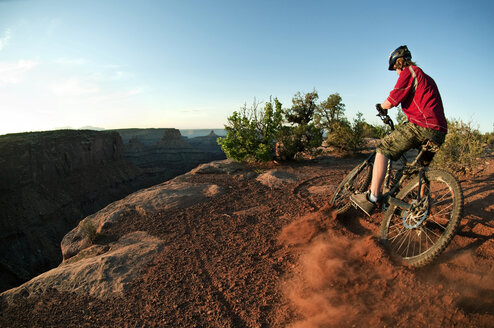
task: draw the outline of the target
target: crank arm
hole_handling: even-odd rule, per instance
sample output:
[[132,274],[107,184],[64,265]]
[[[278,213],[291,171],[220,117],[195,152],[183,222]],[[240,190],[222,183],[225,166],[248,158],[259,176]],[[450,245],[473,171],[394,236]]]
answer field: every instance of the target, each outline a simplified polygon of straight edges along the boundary
[[391,205],[394,205],[402,209],[409,210],[413,206],[407,203],[403,201],[393,197],[389,197],[388,199],[388,203]]

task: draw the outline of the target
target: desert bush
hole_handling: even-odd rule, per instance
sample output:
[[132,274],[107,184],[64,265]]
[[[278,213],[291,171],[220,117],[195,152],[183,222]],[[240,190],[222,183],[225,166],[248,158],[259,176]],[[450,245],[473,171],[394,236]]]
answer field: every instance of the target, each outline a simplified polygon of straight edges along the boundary
[[483,135],[483,142],[485,142],[490,149],[493,149],[494,147],[494,132],[490,132],[492,133],[487,133]]
[[91,221],[87,220],[86,220],[81,223],[81,228],[85,235],[87,240],[92,244],[99,238],[103,235],[97,232],[97,228],[96,227]]
[[299,153],[311,153],[322,144],[323,128],[314,124],[314,118],[318,106],[316,101],[319,97],[317,91],[307,93],[303,94],[299,92],[292,97],[292,107],[284,111],[287,122],[292,126],[283,126],[280,130],[277,136],[278,144],[276,154],[281,159],[293,159]]
[[323,136],[322,130],[311,123],[312,124],[306,124],[294,126],[283,126],[280,130],[277,137],[278,143],[276,153],[277,157],[284,160],[296,158],[295,157],[297,153],[305,152],[311,154],[322,144]]
[[364,122],[363,125],[363,137],[366,138],[380,138],[382,133],[379,126],[375,126],[367,123],[368,122]]
[[319,97],[317,91],[302,94],[301,92],[296,93],[292,99],[292,107],[286,110],[285,111],[285,116],[288,122],[293,124],[302,125],[307,125],[314,121],[314,115],[318,107],[316,102]]
[[395,122],[395,126],[401,125],[407,121],[407,117],[406,116],[400,107],[397,112],[396,115]]
[[483,155],[482,140],[482,136],[477,129],[472,128],[471,123],[465,123],[460,120],[453,120],[448,121],[448,133],[445,142],[441,147],[439,151],[435,156],[431,165],[447,169],[455,173],[461,173],[474,172],[477,168],[479,164],[479,160]]
[[315,111],[314,118],[316,125],[321,127],[326,130],[328,134],[332,133],[334,128],[337,127],[339,121],[344,118],[345,105],[342,102],[341,96],[337,93],[328,96],[328,98],[320,103],[317,107]]
[[227,133],[226,137],[218,138],[218,143],[228,158],[238,161],[262,161],[266,162],[273,159],[275,154],[276,140],[276,136],[281,126],[283,118],[282,105],[276,98],[274,101],[270,101],[265,103],[264,111],[259,109],[259,104],[255,99],[253,104],[249,109],[245,104],[238,113],[236,110],[228,119],[228,124],[224,126]]
[[306,93],[297,92],[292,99],[292,108],[282,109],[282,104],[276,99],[267,103],[263,111],[258,109],[259,104],[255,100],[252,107],[243,106],[240,111],[235,111],[228,119],[228,124],[224,126],[227,133],[226,137],[218,138],[218,143],[228,158],[238,161],[262,161],[267,162],[277,156],[281,159],[293,159],[297,153],[311,153],[322,144],[323,127],[315,124],[314,116],[318,107],[317,101],[318,97],[317,91]]
[[375,133],[375,137],[378,138],[382,138],[387,135],[390,130],[389,126],[388,126],[384,124],[379,124],[381,125],[373,125]]
[[358,112],[356,117],[352,123],[349,122],[345,119],[341,119],[333,125],[333,131],[327,135],[327,144],[341,150],[356,150],[362,147],[364,141],[364,137],[367,137],[366,132],[368,128],[368,125],[363,118],[363,113]]

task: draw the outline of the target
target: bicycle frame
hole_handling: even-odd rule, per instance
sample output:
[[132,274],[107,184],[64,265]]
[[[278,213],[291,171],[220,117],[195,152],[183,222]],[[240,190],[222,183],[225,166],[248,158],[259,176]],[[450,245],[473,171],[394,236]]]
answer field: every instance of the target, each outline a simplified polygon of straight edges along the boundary
[[[388,161],[384,183],[382,199],[383,199],[383,204],[391,204],[407,210],[411,208],[411,205],[404,202],[394,197],[399,191],[405,179],[418,172],[419,174],[419,190],[422,190],[422,185],[426,183],[424,174],[426,167],[418,163],[426,150],[432,150],[433,146],[427,144],[422,146],[412,162],[408,162],[407,158],[403,154],[398,161],[402,164],[401,168],[396,171],[396,175],[391,179],[392,166],[393,160]],[[381,113],[377,115],[382,119],[384,123],[390,126],[392,132],[394,129],[394,125],[388,114],[382,115]],[[376,154],[375,150],[366,160],[369,164]],[[419,193],[416,197],[418,202],[423,195]],[[384,211],[387,208],[383,208]]]
[[[399,160],[404,164],[401,168],[397,170],[396,175],[391,182],[390,176],[392,161],[390,160],[387,167],[383,197],[384,203],[392,204],[404,209],[410,209],[410,204],[405,203],[393,197],[399,192],[399,190],[405,180],[418,172],[419,176],[419,190],[422,190],[422,185],[426,184],[425,177],[425,173],[426,167],[418,163],[427,149],[422,148],[412,162],[408,162],[404,154]],[[419,201],[423,195],[419,193],[417,196],[417,201]]]

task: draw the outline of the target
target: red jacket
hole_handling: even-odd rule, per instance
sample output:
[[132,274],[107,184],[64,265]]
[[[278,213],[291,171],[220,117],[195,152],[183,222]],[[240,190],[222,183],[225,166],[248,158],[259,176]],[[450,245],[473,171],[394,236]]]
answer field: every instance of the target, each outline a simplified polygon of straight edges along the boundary
[[436,84],[432,78],[426,74],[418,66],[407,66],[400,74],[397,83],[387,99],[394,107],[401,103],[402,109],[410,122],[423,127],[441,131],[447,133],[447,123],[440,94]]

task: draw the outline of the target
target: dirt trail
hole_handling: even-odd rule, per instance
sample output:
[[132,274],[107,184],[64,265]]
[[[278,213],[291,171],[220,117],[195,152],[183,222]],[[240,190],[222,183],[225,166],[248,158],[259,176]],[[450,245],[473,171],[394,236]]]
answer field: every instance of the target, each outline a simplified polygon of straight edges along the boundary
[[465,196],[465,211],[460,232],[446,252],[433,264],[421,269],[410,269],[392,263],[376,239],[381,214],[375,214],[369,220],[353,209],[346,215],[336,217],[327,204],[328,197],[345,174],[359,159],[326,159],[284,164],[274,167],[297,179],[286,180],[283,188],[269,187],[256,179],[217,173],[188,175],[186,181],[193,183],[214,183],[229,191],[209,201],[163,211],[151,216],[141,216],[137,213],[109,232],[114,239],[134,231],[144,231],[164,241],[163,250],[140,269],[140,274],[122,296],[105,301],[87,296],[50,290],[42,295],[25,299],[9,307],[0,303],[0,327],[310,327],[494,327],[494,170],[492,164],[480,177],[461,181]]

